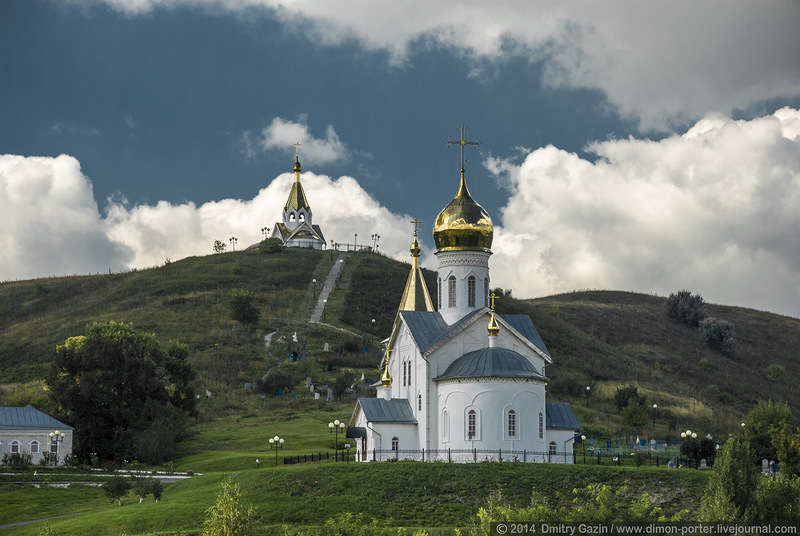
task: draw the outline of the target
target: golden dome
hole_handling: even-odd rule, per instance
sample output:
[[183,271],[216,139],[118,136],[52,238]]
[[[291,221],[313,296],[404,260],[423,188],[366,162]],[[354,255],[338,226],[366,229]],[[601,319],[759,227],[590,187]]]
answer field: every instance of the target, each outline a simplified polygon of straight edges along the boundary
[[299,162],[299,156],[298,158],[297,156],[296,161],[293,167],[293,171],[296,172],[300,172],[301,170],[301,166]]
[[472,198],[467,188],[464,176],[464,171],[462,167],[460,187],[455,197],[440,213],[435,221],[433,236],[437,251],[479,250],[489,251],[492,245],[493,233],[493,227],[491,219],[487,212]]

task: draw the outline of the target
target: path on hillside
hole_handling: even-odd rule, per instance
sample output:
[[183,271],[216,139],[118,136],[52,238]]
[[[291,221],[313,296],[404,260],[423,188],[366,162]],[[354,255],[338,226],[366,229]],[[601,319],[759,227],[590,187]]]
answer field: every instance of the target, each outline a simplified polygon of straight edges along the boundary
[[345,253],[340,253],[326,278],[322,288],[319,293],[318,298],[311,316],[308,323],[320,323],[322,318],[327,300],[335,286],[336,282],[340,275],[345,261],[350,256]]

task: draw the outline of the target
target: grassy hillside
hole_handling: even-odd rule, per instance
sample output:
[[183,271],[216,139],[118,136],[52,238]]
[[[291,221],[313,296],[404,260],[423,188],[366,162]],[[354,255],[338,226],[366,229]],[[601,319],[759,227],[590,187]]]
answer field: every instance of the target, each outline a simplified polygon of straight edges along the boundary
[[[336,375],[330,364],[371,374],[378,362],[377,341],[388,335],[410,266],[371,253],[349,256],[340,283],[329,299],[325,322],[348,331],[307,324],[315,297],[336,257],[329,252],[293,249],[273,254],[245,251],[189,258],[152,269],[115,274],[0,283],[0,382],[7,398],[14,384],[40,380],[53,354],[53,348],[68,337],[82,333],[87,323],[111,320],[132,322],[139,328],[153,333],[163,342],[178,341],[188,344],[199,373],[198,387],[217,393],[231,392],[259,378],[285,360],[285,351],[304,348],[308,358],[296,376],[311,375],[317,384],[335,380]],[[706,304],[706,313],[734,323],[737,352],[730,358],[708,348],[698,332],[667,319],[664,298],[633,293],[588,291],[520,301],[509,297],[498,300],[498,310],[531,315],[555,361],[547,371],[552,399],[571,401],[586,428],[602,436],[614,433],[669,435],[688,427],[717,435],[734,430],[759,398],[787,401],[796,413],[800,411],[800,397],[794,379],[800,376],[800,320],[736,307]],[[648,397],[648,410],[656,402],[656,429],[622,430],[612,400],[616,387],[634,384]],[[245,334],[229,317],[228,299],[232,290],[241,288],[254,292],[261,314],[260,329]],[[337,358],[323,352],[323,346],[340,347],[349,342],[351,348],[370,344],[375,354]],[[271,331],[288,342],[265,348],[262,337]],[[766,371],[769,365],[783,366],[784,376],[770,379]],[[434,273],[427,272],[428,283],[435,300]],[[591,386],[589,408],[585,408],[586,385]],[[301,343],[290,343],[295,332]]]

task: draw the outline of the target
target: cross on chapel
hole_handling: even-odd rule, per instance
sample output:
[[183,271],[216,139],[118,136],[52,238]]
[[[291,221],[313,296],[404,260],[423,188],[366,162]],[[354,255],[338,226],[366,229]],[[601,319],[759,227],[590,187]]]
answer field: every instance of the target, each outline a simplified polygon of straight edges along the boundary
[[465,145],[471,145],[476,146],[480,144],[481,142],[477,140],[471,141],[465,139],[465,132],[467,128],[465,125],[459,126],[460,136],[460,140],[454,140],[448,139],[445,143],[449,146],[456,145],[456,144],[460,145],[461,153],[461,170],[464,171],[464,164],[465,160],[464,153],[464,149]]

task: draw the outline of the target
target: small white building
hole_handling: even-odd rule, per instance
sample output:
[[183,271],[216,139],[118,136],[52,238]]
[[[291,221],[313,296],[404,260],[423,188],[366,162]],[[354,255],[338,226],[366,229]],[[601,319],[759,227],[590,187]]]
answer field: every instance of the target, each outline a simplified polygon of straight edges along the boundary
[[510,460],[533,462],[573,463],[573,442],[579,427],[570,404],[546,402],[546,367],[554,361],[528,315],[497,315],[490,300],[489,260],[493,234],[492,220],[482,207],[472,199],[467,188],[462,164],[459,192],[437,217],[433,233],[439,262],[437,286],[438,308],[435,312],[419,266],[419,246],[416,227],[411,248],[412,268],[387,347],[377,399],[359,398],[350,419],[347,436],[355,439],[358,461],[400,459],[461,461]]
[[5,455],[31,453],[33,464],[40,464],[45,453],[52,453],[57,457],[53,460],[58,464],[63,463],[65,458],[72,455],[73,433],[73,428],[29,405],[24,407],[16,407],[0,406],[0,461]]
[[301,167],[298,154],[293,168],[294,174],[294,181],[282,214],[282,222],[275,222],[271,237],[280,239],[286,247],[304,247],[318,249],[323,249],[327,246],[320,226],[313,224],[313,214],[300,181]]

